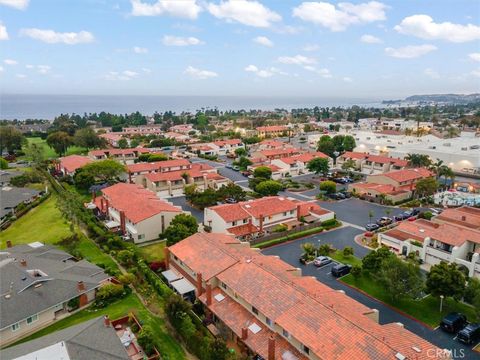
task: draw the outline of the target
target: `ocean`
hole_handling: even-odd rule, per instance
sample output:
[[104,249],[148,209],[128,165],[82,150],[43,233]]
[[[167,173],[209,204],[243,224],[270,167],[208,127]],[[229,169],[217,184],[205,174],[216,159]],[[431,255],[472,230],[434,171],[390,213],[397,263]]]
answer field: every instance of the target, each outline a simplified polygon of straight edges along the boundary
[[290,110],[294,108],[311,108],[315,106],[324,107],[342,106],[347,107],[352,105],[378,107],[382,107],[381,101],[377,99],[360,99],[284,97],[222,96],[108,96],[101,95],[97,96],[83,95],[27,95],[1,94],[0,99],[0,118],[5,120],[43,119],[51,120],[61,113],[74,113],[78,114],[99,112],[103,111],[118,114],[130,113],[138,111],[149,116],[155,112],[173,111],[179,113],[183,111],[188,112],[194,112],[203,108],[217,108],[221,110],[248,110],[252,109],[263,110],[271,110],[278,108]]

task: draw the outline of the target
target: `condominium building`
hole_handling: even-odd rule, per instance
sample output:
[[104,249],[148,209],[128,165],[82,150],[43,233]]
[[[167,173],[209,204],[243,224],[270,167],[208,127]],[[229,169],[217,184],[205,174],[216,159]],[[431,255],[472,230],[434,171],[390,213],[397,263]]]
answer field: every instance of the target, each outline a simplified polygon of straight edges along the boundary
[[352,161],[355,165],[352,170],[356,170],[366,174],[380,174],[392,171],[405,169],[408,165],[408,161],[380,155],[375,155],[357,152],[346,152],[339,156],[336,161],[337,168],[341,169],[343,164],[348,161]]
[[61,157],[55,164],[55,170],[65,176],[72,176],[75,174],[76,170],[92,162],[93,160],[87,156],[75,155],[68,155],[70,156]]
[[271,164],[273,164],[292,176],[295,176],[303,174],[310,173],[307,167],[308,162],[316,158],[323,158],[328,160],[330,167],[333,163],[333,160],[325,154],[321,152],[308,152],[303,154],[285,157],[280,158],[271,160]]
[[142,154],[150,153],[150,149],[144,148],[132,148],[130,149],[102,149],[89,151],[88,155],[91,159],[95,160],[99,160],[112,159],[120,162],[124,164],[133,164],[136,159]]

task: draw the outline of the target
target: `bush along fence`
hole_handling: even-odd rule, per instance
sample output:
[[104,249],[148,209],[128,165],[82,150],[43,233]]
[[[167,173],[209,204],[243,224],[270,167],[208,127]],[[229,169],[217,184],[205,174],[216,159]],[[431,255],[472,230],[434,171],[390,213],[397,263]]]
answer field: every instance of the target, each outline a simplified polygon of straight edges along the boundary
[[[341,226],[342,224],[341,222],[335,219],[333,219],[322,222],[320,226],[312,224],[308,226],[302,227],[298,227],[294,229],[283,233],[275,234],[257,239],[251,240],[252,247],[259,248],[260,249],[275,245],[288,241],[296,239],[313,234],[320,233],[325,230],[329,230]],[[284,233],[287,235],[282,236]]]
[[[85,208],[79,195],[73,191],[66,189],[49,174],[46,175],[55,191],[59,194],[59,207],[67,219],[85,228],[88,234],[102,250],[114,258],[130,273],[134,275],[134,280],[129,283],[137,289],[147,287],[156,293],[163,306],[168,319],[189,350],[201,360],[223,360],[229,358],[229,353],[224,341],[213,337],[198,319],[191,309],[191,305],[173,292],[169,287],[143,260],[136,245],[123,241],[121,237],[106,230],[92,212]],[[155,345],[160,351],[163,360],[168,360],[167,356],[162,352],[162,343],[156,338]],[[122,277],[118,274],[112,274]]]

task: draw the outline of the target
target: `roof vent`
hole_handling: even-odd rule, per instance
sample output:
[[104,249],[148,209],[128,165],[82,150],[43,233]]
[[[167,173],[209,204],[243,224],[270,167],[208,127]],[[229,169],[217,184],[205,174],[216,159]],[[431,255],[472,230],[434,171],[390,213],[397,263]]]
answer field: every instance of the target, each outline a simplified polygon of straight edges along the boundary
[[37,283],[39,284],[35,284],[34,287],[34,288],[38,288],[42,286],[42,283]]
[[398,352],[395,356],[396,359],[401,360],[405,360],[406,358],[404,355]]
[[7,299],[11,298],[11,295],[10,294],[6,294],[4,297]]
[[419,229],[419,232],[423,233],[426,231],[423,229]]
[[412,348],[415,352],[420,353],[421,351],[421,349],[415,346],[412,346]]

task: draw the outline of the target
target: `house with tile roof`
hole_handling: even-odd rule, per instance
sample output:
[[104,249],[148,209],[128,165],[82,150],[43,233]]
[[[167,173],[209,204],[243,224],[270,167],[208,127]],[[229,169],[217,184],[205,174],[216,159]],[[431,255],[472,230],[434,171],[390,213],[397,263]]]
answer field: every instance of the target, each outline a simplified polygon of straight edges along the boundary
[[225,140],[217,140],[213,142],[208,144],[208,145],[214,149],[215,153],[215,155],[221,155],[234,154],[236,149],[242,148],[246,147],[240,139],[227,139]]
[[257,164],[248,165],[247,170],[253,173],[257,167],[268,167],[272,172],[271,178],[274,180],[279,180],[287,176],[288,172],[288,171],[281,168],[271,163],[261,163]]
[[265,161],[264,162],[287,157],[295,156],[305,153],[301,150],[293,147],[287,147],[283,148],[280,148],[263,150],[259,150],[251,153],[251,162]]
[[150,153],[150,149],[138,147],[139,148],[121,149],[101,149],[93,150],[89,151],[88,156],[93,160],[99,160],[112,159],[120,162],[126,165],[133,164],[138,157],[142,154]]
[[139,183],[143,177],[141,176],[150,173],[175,171],[191,169],[192,165],[189,160],[183,159],[174,159],[170,160],[151,162],[143,162],[127,165],[127,171],[129,182],[135,182]]
[[232,234],[241,239],[251,239],[257,236],[271,232],[278,225],[286,225],[288,230],[301,225],[305,222],[309,223],[329,220],[334,218],[334,213],[319,206],[314,202],[305,202],[279,196],[270,196],[257,199],[231,204],[224,204],[218,205],[204,209],[204,225],[210,227],[212,231],[217,233]]
[[261,138],[270,138],[279,137],[287,135],[287,137],[290,132],[291,134],[291,130],[288,126],[282,125],[274,125],[270,126],[264,126],[258,127],[256,128],[257,136]]
[[79,306],[84,307],[95,299],[97,289],[104,284],[109,282],[112,278],[99,267],[84,260],[79,261],[69,254],[54,247],[37,242],[14,246],[11,241],[7,241],[7,248],[0,252],[0,347],[16,341],[49,325],[59,319],[69,315],[69,300],[78,299]]
[[205,308],[208,328],[215,332],[222,328],[226,337],[236,342],[242,351],[242,355],[270,360],[369,359],[395,360],[402,359],[450,359],[450,353],[435,346],[404,328],[401,323],[379,324],[379,310],[368,308],[349,297],[342,291],[335,290],[311,277],[302,277],[300,269],[293,267],[274,256],[266,256],[230,235],[211,233],[197,233],[166,249],[167,272],[173,288],[178,280],[188,284]]
[[408,161],[387,156],[356,152],[348,152],[348,151],[336,158],[337,168],[341,169],[343,164],[347,161],[353,160],[355,164],[355,170],[360,171],[365,174],[382,174],[391,171],[407,169]]
[[113,132],[107,132],[109,133],[104,133],[99,135],[99,137],[104,139],[109,145],[115,148],[117,148],[119,145],[119,141],[122,139],[126,139],[128,143],[130,141],[126,138],[125,138],[123,133]]
[[65,176],[73,176],[76,170],[92,162],[93,160],[87,156],[75,155],[70,155],[68,156],[62,157],[55,163],[55,167],[56,171],[61,173]]
[[419,219],[413,222],[408,221],[400,223],[399,225],[385,232],[379,233],[379,241],[399,254],[407,255],[413,251],[425,264],[432,265],[438,264],[441,260],[451,263],[455,263],[462,267],[466,268],[469,276],[480,277],[480,229],[472,229],[459,226],[455,223],[443,222],[435,217],[432,222],[424,219]]
[[105,220],[105,226],[109,229],[121,233],[122,235],[131,239],[136,243],[140,243],[158,239],[168,226],[175,216],[182,213],[182,209],[168,202],[157,197],[155,193],[136,184],[118,183],[101,190],[102,195],[94,197],[91,203],[86,204],[87,208],[93,209],[99,217]]
[[333,166],[333,160],[325,154],[321,152],[309,152],[298,155],[285,157],[271,160],[271,164],[275,165],[285,171],[292,176],[310,173],[310,172],[307,168],[307,163],[315,158],[323,158],[329,160],[329,166]]
[[440,214],[434,218],[434,221],[440,223],[448,223],[456,225],[462,228],[470,229],[480,231],[480,209],[472,207],[466,206],[462,206],[464,207],[446,209]]

